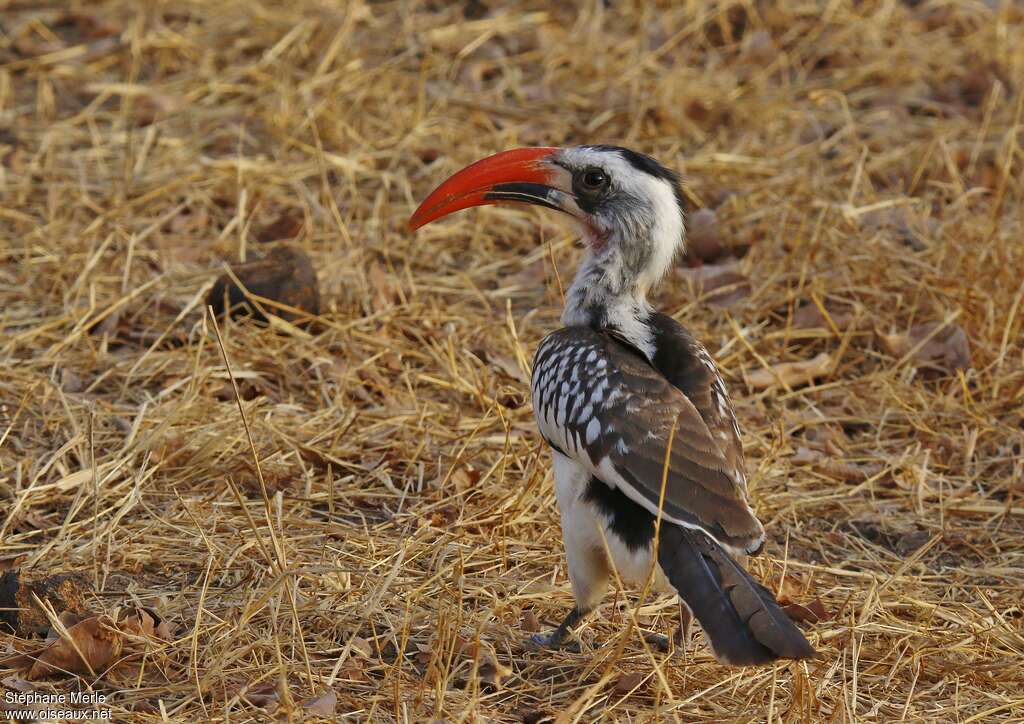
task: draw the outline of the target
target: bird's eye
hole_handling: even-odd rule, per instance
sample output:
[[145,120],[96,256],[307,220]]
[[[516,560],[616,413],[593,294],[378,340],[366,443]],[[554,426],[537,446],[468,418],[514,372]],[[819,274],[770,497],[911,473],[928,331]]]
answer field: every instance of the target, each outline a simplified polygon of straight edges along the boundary
[[580,182],[583,189],[590,192],[595,192],[604,189],[608,184],[608,177],[606,173],[600,169],[594,168],[589,168],[584,171],[580,179]]

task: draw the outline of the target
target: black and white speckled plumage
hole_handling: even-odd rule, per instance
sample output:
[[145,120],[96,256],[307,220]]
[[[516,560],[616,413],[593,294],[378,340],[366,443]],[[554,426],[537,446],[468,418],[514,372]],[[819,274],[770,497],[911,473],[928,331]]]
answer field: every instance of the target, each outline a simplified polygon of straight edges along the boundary
[[[554,450],[555,478],[570,577],[577,605],[560,627],[543,641],[558,641],[570,626],[600,601],[613,566],[619,579],[641,584],[653,564],[657,588],[676,591],[700,622],[718,659],[734,665],[762,664],[778,658],[804,658],[814,652],[768,591],[751,578],[722,548],[737,554],[756,553],[762,548],[766,533],[747,502],[746,477],[740,432],[722,375],[704,346],[676,321],[650,308],[646,296],[681,244],[683,209],[677,178],[650,158],[608,147],[587,147],[575,163],[593,163],[594,154],[612,154],[647,178],[647,199],[636,181],[606,195],[608,205],[587,204],[598,230],[590,228],[590,250],[568,291],[563,328],[547,336],[537,348],[531,385],[535,416],[541,433]],[[653,562],[656,516],[662,516],[662,543]],[[573,155],[559,163],[572,170]]]
[[[567,293],[561,328],[544,338],[536,353],[531,383],[533,407],[540,432],[552,448],[553,469],[569,575],[577,605],[553,633],[533,638],[542,645],[558,645],[577,622],[600,602],[613,575],[627,584],[642,584],[653,571],[656,589],[675,592],[699,620],[719,661],[742,666],[813,655],[813,649],[767,591],[728,555],[758,552],[766,532],[748,504],[740,433],[724,382],[708,351],[676,321],[651,309],[646,296],[668,270],[684,239],[683,196],[676,175],[648,156],[613,146],[583,146],[572,148],[509,151],[473,165],[468,175],[497,179],[481,192],[457,174],[427,199],[413,217],[417,222],[472,203],[523,201],[565,212],[578,220],[587,252]],[[524,164],[518,178],[506,170]],[[661,534],[655,554],[656,528]]]
[[[548,336],[539,347],[534,362],[532,386],[535,413],[541,433],[552,446],[656,515],[667,453],[669,464],[662,511],[666,520],[704,531],[736,552],[749,553],[761,548],[765,532],[746,502],[744,472],[735,421],[726,399],[718,397],[712,386],[718,376],[708,370],[697,349],[703,349],[670,317],[654,317],[661,339],[668,335],[680,342],[673,361],[698,399],[708,398],[703,414],[680,388],[671,384],[648,360],[609,331],[583,327],[566,327]],[[673,436],[671,455],[668,451],[669,436]],[[712,385],[702,385],[708,377]]]

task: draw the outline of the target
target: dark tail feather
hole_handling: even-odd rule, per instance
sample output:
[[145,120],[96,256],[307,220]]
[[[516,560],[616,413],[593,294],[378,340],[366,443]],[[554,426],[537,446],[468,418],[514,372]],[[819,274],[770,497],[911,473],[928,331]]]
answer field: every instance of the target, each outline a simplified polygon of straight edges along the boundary
[[788,617],[768,590],[756,581],[713,540],[702,532],[662,522],[658,555],[659,563],[669,581],[699,621],[718,660],[734,666],[764,664],[779,658],[798,659],[813,657],[816,653],[802,633]]

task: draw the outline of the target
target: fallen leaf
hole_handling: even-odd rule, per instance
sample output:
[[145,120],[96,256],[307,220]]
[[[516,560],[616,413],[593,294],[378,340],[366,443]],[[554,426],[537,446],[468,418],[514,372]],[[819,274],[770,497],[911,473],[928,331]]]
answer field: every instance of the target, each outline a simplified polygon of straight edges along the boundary
[[453,471],[450,478],[451,483],[459,493],[463,493],[476,485],[481,477],[482,473],[471,466],[461,466]]
[[836,457],[843,457],[850,440],[840,425],[819,420],[815,420],[806,424],[799,434],[809,447]]
[[806,581],[803,576],[793,571],[788,571],[784,576],[779,587],[777,598],[783,604],[791,602],[803,596],[806,591]]
[[794,455],[790,458],[790,462],[794,465],[810,465],[818,462],[824,459],[824,455],[821,451],[812,449],[805,446],[799,446]]
[[750,296],[752,289],[750,282],[739,270],[739,261],[732,259],[718,264],[707,264],[692,268],[681,267],[677,269],[678,274],[692,283],[696,295],[702,298],[704,302],[720,307],[729,307]]
[[29,694],[36,691],[36,687],[30,682],[15,674],[0,679],[0,689],[4,694],[0,699],[0,721],[18,721],[22,722],[37,721],[55,721],[46,717],[43,712],[48,708],[44,693],[42,701],[30,699],[27,697],[21,698],[10,693]]
[[85,389],[85,384],[82,379],[77,373],[70,369],[64,368],[61,372],[61,376],[60,385],[62,390],[67,393],[72,394],[78,393]]
[[59,39],[45,39],[33,33],[24,35],[14,40],[12,46],[15,51],[22,56],[27,57],[34,57],[43,55],[61,50],[67,46]]
[[357,657],[349,657],[343,664],[339,670],[338,678],[343,681],[360,682],[364,682],[369,680],[361,660]]
[[195,265],[209,263],[211,256],[211,247],[202,237],[201,231],[191,232],[173,233],[169,224],[167,233],[156,234],[155,238],[161,267],[166,268],[174,267],[178,265]]
[[373,648],[369,641],[359,635],[352,638],[352,650],[361,656],[366,659],[373,659]]
[[620,696],[625,696],[642,685],[647,675],[637,672],[621,674],[615,681],[612,688],[615,693]]
[[485,354],[482,358],[485,362],[511,379],[525,384],[529,384],[530,380],[513,358],[493,352],[481,351]]
[[199,206],[194,209],[188,207],[184,208],[168,222],[167,227],[170,231],[176,234],[193,234],[205,232],[209,225],[210,218],[207,209],[203,206]]
[[168,621],[164,618],[159,621],[154,632],[157,637],[164,640],[171,640],[174,635],[173,629]]
[[[895,521],[866,519],[849,521],[847,525],[858,536],[874,544],[882,546],[896,554],[904,557],[919,549],[930,541],[932,537],[932,533],[926,530],[899,528]],[[946,536],[943,541],[950,547],[956,547],[956,538]]]
[[34,656],[34,661],[26,674],[26,678],[35,679],[54,674],[67,674],[96,675],[104,673],[111,661],[120,654],[122,646],[121,634],[115,628],[114,621],[107,616],[94,616],[81,621],[67,629],[68,638],[61,637],[53,641]]
[[458,511],[452,506],[444,506],[432,512],[428,518],[424,518],[425,523],[422,525],[429,525],[438,528],[443,528],[448,526],[458,518]]
[[493,689],[500,689],[505,679],[512,674],[512,669],[498,661],[496,653],[491,645],[484,641],[471,641],[457,636],[453,647],[456,653],[468,659],[476,661],[478,680],[484,685]]
[[397,299],[396,288],[384,267],[376,261],[372,261],[367,269],[366,278],[371,297],[371,305],[374,311],[381,311],[394,305]]
[[264,681],[253,687],[247,689],[240,693],[241,698],[246,700],[255,706],[262,707],[267,707],[278,702],[280,697],[279,696],[277,682],[269,681]]
[[139,609],[124,618],[120,623],[120,628],[123,632],[134,635],[141,636],[145,635],[154,636],[155,619],[143,610]]
[[137,608],[116,619],[105,615],[87,617],[70,610],[64,610],[58,616],[59,625],[51,626],[42,647],[3,661],[2,665],[25,670],[27,679],[34,679],[54,674],[74,674],[105,675],[113,672],[111,662],[117,660],[117,666],[140,659],[141,653],[123,656],[127,644],[142,642],[147,638],[171,638],[170,626],[150,609]]
[[26,692],[35,691],[35,685],[23,678],[15,674],[0,679],[0,684],[1,684],[9,689],[25,693]]
[[825,310],[828,314],[828,318],[824,315],[818,305],[813,303],[808,303],[795,310],[792,316],[791,325],[793,329],[823,329],[832,330],[834,325],[835,329],[841,332],[858,326],[857,319],[851,311],[844,311],[825,304]]
[[146,92],[138,95],[133,99],[132,107],[136,120],[140,126],[147,126],[165,117],[179,112],[185,109],[188,105],[186,100],[177,94],[150,89]]
[[433,657],[433,647],[429,644],[416,644],[417,651],[414,655],[415,660],[419,663],[424,665],[430,662]]
[[880,474],[884,470],[884,466],[874,463],[870,464],[845,462],[840,460],[825,460],[814,468],[831,477],[836,478],[848,483],[861,483]]
[[327,689],[325,692],[314,698],[303,703],[302,707],[311,714],[330,719],[334,718],[337,701],[337,696],[333,689]]
[[940,322],[930,322],[912,327],[906,334],[895,333],[890,335],[878,334],[883,346],[888,353],[895,357],[901,358],[912,352],[912,359],[925,367],[952,372],[969,368],[971,363],[970,345],[966,333],[959,325]]
[[688,219],[685,249],[687,258],[704,262],[713,262],[722,255],[724,249],[718,217],[713,209],[701,209],[690,215]]
[[[802,622],[816,623],[820,621],[829,620],[831,617],[825,608],[820,598],[816,598],[806,605],[792,602],[782,605],[783,609],[787,615],[792,620]],[[781,604],[784,599],[780,599]]]
[[849,462],[833,457],[834,453],[827,454],[801,445],[790,460],[793,465],[811,465],[813,469],[826,475],[850,483],[859,483],[876,476],[882,472],[884,468],[881,464],[861,464]]
[[941,223],[932,218],[918,219],[912,218],[907,207],[893,207],[891,208],[875,210],[862,215],[857,219],[862,229],[872,232],[885,232],[890,237],[915,251],[922,251],[928,248],[927,239],[934,239],[941,235]]
[[694,97],[685,105],[683,110],[686,116],[705,129],[713,129],[719,127],[728,120],[730,113],[729,104],[710,100],[702,100]]
[[822,352],[810,360],[804,361],[780,363],[768,368],[757,370],[747,375],[747,384],[754,390],[765,389],[784,384],[790,387],[794,387],[810,383],[817,378],[831,373],[834,365],[832,359],[829,354]]
[[284,209],[273,222],[261,228],[255,235],[258,242],[265,243],[280,241],[296,237],[302,229],[304,222],[304,217],[296,209]]
[[518,271],[507,278],[504,283],[504,288],[509,289],[540,290],[544,288],[547,277],[546,272],[546,262],[543,258],[530,264],[524,266]]
[[523,613],[521,627],[524,632],[533,633],[540,631],[540,623],[535,613],[532,609],[528,609]]
[[118,621],[118,628],[125,633],[140,636],[145,636],[167,640],[173,637],[169,623],[155,612],[150,609],[142,608],[134,608]]
[[476,643],[457,635],[453,644],[453,649],[457,654],[471,658],[476,656],[479,648]]
[[[63,628],[69,630],[74,626],[88,617],[82,616],[70,611],[62,611],[57,618]],[[47,644],[61,639],[60,631],[55,627],[51,627],[47,633],[45,640]]]
[[700,288],[706,282],[720,275],[730,273],[738,273],[740,269],[740,265],[739,260],[732,258],[713,264],[703,264],[699,266],[691,267],[677,267],[675,271],[678,276]]
[[760,65],[767,65],[778,53],[769,30],[762,29],[744,35],[742,45],[742,57],[749,62]]
[[712,280],[705,283],[703,287],[703,295],[706,302],[718,307],[730,307],[750,296],[752,288],[748,279],[741,274],[729,272],[717,276]]
[[982,162],[979,166],[974,174],[972,181],[973,186],[991,189],[993,190],[997,188],[1001,175],[999,167],[994,162]]

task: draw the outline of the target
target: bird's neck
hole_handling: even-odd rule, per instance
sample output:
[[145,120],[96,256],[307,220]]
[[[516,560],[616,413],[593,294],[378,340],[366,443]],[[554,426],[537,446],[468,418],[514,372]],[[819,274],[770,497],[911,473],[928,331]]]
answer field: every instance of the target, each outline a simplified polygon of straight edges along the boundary
[[584,227],[582,240],[587,251],[567,294],[562,322],[568,326],[587,326],[615,331],[653,361],[654,351],[654,335],[649,322],[654,311],[647,299],[648,293],[671,268],[676,253],[681,250],[684,236],[683,213],[675,197],[667,190],[663,190],[666,197],[654,210],[643,214],[643,208],[631,222],[600,231],[592,227]]
[[647,299],[650,284],[646,280],[649,276],[635,273],[616,247],[606,248],[602,251],[590,251],[581,264],[568,291],[561,322],[568,326],[584,326],[615,331],[652,360],[654,352],[653,334],[648,323],[653,310]]

